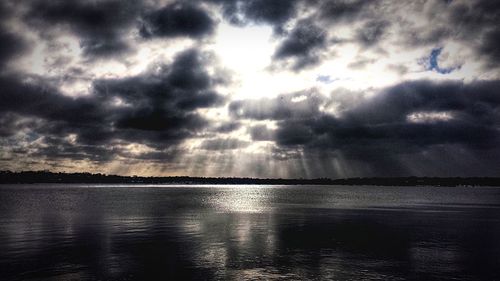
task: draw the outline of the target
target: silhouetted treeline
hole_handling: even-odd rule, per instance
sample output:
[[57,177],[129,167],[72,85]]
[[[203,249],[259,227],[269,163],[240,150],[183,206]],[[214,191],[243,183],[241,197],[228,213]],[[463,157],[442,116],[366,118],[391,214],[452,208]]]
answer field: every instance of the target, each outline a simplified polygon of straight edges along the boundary
[[107,183],[111,184],[124,183],[163,184],[252,184],[275,185],[367,185],[390,186],[496,186],[500,186],[500,178],[484,177],[476,177],[462,178],[458,177],[452,178],[426,177],[402,177],[380,178],[358,178],[336,179],[325,178],[309,179],[279,179],[243,178],[191,177],[186,176],[164,177],[154,177],[124,176],[86,173],[56,173],[44,171],[26,171],[20,172],[0,171],[0,183]]
[[374,177],[376,178],[356,178],[338,179],[332,180],[333,184],[338,185],[367,185],[390,186],[500,186],[500,178],[494,177],[418,177],[398,177],[380,178]]
[[271,184],[275,185],[280,184],[286,185],[303,184],[332,184],[332,180],[327,178],[313,179],[272,179],[242,178],[190,177],[186,176],[162,177],[119,176],[117,175],[93,174],[89,173],[55,173],[43,171],[26,171],[20,172],[0,171],[0,183],[134,183],[157,184]]

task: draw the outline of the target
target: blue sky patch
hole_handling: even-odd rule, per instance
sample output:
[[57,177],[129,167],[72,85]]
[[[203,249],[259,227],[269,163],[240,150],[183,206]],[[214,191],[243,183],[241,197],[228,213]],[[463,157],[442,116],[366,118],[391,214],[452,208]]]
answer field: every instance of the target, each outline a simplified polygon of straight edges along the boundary
[[426,70],[433,71],[435,71],[441,74],[448,74],[454,71],[455,70],[460,68],[460,66],[455,67],[443,68],[439,66],[438,62],[438,58],[441,53],[442,53],[443,47],[439,47],[441,48],[436,48],[432,50],[429,57],[427,62],[425,62],[426,66]]
[[329,75],[318,75],[316,81],[326,84],[330,84],[338,80],[341,80],[338,78],[331,78],[331,76]]

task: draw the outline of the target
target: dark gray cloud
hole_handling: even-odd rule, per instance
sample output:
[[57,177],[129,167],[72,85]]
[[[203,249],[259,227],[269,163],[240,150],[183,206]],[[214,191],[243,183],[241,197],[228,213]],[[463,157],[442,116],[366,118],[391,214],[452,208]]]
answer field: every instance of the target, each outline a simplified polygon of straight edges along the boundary
[[147,13],[143,18],[143,23],[140,32],[143,37],[176,37],[185,36],[195,38],[199,38],[212,33],[214,28],[215,23],[207,13],[205,10],[188,2],[175,2],[157,10]]
[[148,131],[181,132],[183,128],[188,129],[195,129],[205,126],[204,121],[194,110],[200,108],[213,106],[221,103],[224,99],[211,89],[214,83],[203,67],[204,63],[200,53],[195,50],[188,50],[178,55],[172,65],[163,67],[156,75],[139,76],[123,79],[95,81],[96,94],[108,100],[119,98],[124,102],[134,106],[122,108],[116,121],[119,128],[129,128]]
[[[38,149],[37,156],[45,155],[50,158],[58,157],[69,158],[80,156],[90,160],[106,160],[121,154],[111,149],[117,145],[137,142],[152,147],[160,152],[173,146],[186,138],[195,136],[207,126],[207,121],[198,113],[197,109],[220,105],[225,99],[211,89],[218,83],[204,70],[207,63],[202,53],[193,49],[177,54],[172,64],[163,66],[155,72],[122,79],[94,80],[94,89],[91,95],[75,98],[62,95],[59,91],[41,79],[32,78],[31,82],[21,82],[19,77],[11,76],[0,76],[0,99],[3,101],[0,106],[0,123],[8,123],[12,126],[3,126],[1,135],[14,136],[15,130],[26,129],[34,136],[42,136],[46,146]],[[39,124],[26,123],[21,118],[35,118]],[[66,140],[72,134],[76,137],[73,141]],[[122,106],[114,104],[118,101],[123,102]],[[101,155],[100,150],[109,151]]]
[[116,127],[124,129],[131,129],[133,133],[127,137],[134,139],[140,138],[140,133],[153,138],[153,142],[157,139],[158,145],[168,140],[176,142],[185,138],[207,125],[206,120],[196,113],[196,109],[214,106],[222,103],[224,98],[211,89],[217,82],[203,69],[206,64],[201,53],[195,50],[189,50],[177,55],[172,65],[164,66],[157,73],[122,79],[95,81],[94,85],[97,96],[109,101],[117,98],[123,101],[127,106],[117,111],[116,119]]
[[28,42],[17,33],[13,31],[13,29],[6,21],[10,19],[12,15],[12,9],[6,3],[2,2],[0,5],[0,65],[0,72],[5,68],[8,62],[22,55],[29,47]]
[[[5,148],[4,152],[9,150],[24,157],[33,157],[39,159],[49,159],[68,158],[76,161],[83,158],[93,161],[98,159],[105,160],[108,153],[91,153],[102,147],[96,145],[89,145],[83,142],[79,144],[71,144],[65,138],[70,134],[85,132],[95,134],[97,138],[102,138],[101,131],[107,126],[106,115],[107,107],[100,104],[98,100],[90,98],[83,98],[75,99],[61,95],[56,89],[38,80],[27,83],[19,81],[19,77],[5,76],[0,78],[0,98],[4,101],[0,107],[0,123],[8,123],[10,126],[2,126],[5,137],[1,142]],[[15,135],[24,131],[28,136],[24,139],[20,139]]]
[[500,15],[500,3],[495,1],[481,0],[474,0],[472,1],[454,1],[449,4],[450,14],[450,18],[454,24],[458,24],[460,28],[457,33],[461,36],[477,36],[477,34],[467,34],[472,31],[489,31],[484,29],[484,27],[489,27],[493,29],[497,29],[496,23],[497,25]]
[[319,15],[321,19],[332,22],[336,23],[337,22],[346,21],[351,22],[356,20],[366,11],[373,8],[376,5],[382,1],[376,0],[325,0],[323,1],[317,1],[317,10]]
[[105,107],[100,105],[92,98],[81,98],[77,100],[60,94],[57,90],[40,80],[29,83],[20,82],[18,77],[10,76],[2,76],[0,79],[0,86],[1,90],[0,95],[2,101],[0,108],[0,112],[11,112],[18,113],[23,115],[40,117],[49,120],[58,121],[62,120],[76,124],[92,123],[101,121],[102,115],[106,109]]
[[5,30],[0,26],[0,42],[3,42],[0,45],[0,71],[5,67],[8,62],[18,57],[22,54],[24,50],[28,48],[28,45],[24,39],[20,37],[15,34]]
[[[468,85],[457,82],[435,83],[423,81],[405,83],[392,87],[368,101],[356,106],[337,118],[327,115],[301,121],[297,124],[286,120],[278,133],[284,133],[295,125],[299,125],[307,127],[312,137],[305,140],[303,144],[312,142],[323,145],[328,144],[333,148],[357,143],[364,145],[398,143],[400,147],[406,149],[423,146],[440,144],[457,143],[472,147],[483,147],[492,148],[498,140],[499,133],[496,127],[500,119],[498,112],[500,105],[500,99],[494,89],[499,85],[499,81],[479,82]],[[407,118],[413,113],[420,112],[449,112],[453,118],[449,120],[438,120],[426,122],[413,122]],[[322,143],[316,139],[317,134],[325,137],[329,141]]]
[[[353,106],[337,117],[320,111],[319,107],[325,104],[325,100],[317,99],[313,102],[305,100],[299,102],[302,106],[292,103],[282,103],[281,99],[241,102],[232,104],[232,109],[239,118],[270,119],[277,121],[278,128],[273,134],[276,144],[282,149],[294,149],[299,148],[314,154],[314,151],[328,151],[341,153],[345,158],[371,165],[379,165],[376,169],[386,169],[397,174],[404,174],[403,170],[397,169],[403,159],[424,153],[429,157],[437,151],[460,149],[476,157],[489,153],[500,154],[497,147],[500,140],[500,132],[498,126],[500,122],[500,97],[497,91],[500,81],[475,82],[468,84],[453,81],[438,83],[427,81],[416,81],[403,83],[386,89],[372,98]],[[491,173],[499,168],[498,162],[493,161],[487,163],[494,166],[483,172]],[[260,128],[250,134],[257,139],[261,138]],[[454,159],[458,163],[471,159]],[[260,102],[269,106],[255,106]],[[447,174],[457,173],[448,169]],[[436,158],[431,163],[437,165]]]
[[66,1],[62,0],[48,1],[38,0],[27,3],[28,11],[25,16],[26,20],[34,28],[39,30],[43,33],[56,29],[68,29],[80,38],[80,44],[84,54],[89,57],[104,57],[122,53],[128,50],[130,47],[124,37],[129,29],[136,25],[136,19],[141,10],[141,2],[129,0],[122,1],[116,0],[92,1]]
[[295,9],[298,1],[292,0],[279,0],[275,1],[257,0],[251,1],[241,1],[245,2],[242,9],[244,10],[246,16],[251,19],[258,21],[268,22],[274,24],[281,24],[285,22],[290,18],[294,16],[296,12]]
[[325,31],[309,21],[300,21],[281,43],[278,47],[273,57],[276,60],[285,60],[291,58],[293,61],[292,69],[299,70],[320,63],[319,52],[326,47],[327,36]]
[[[481,45],[479,49],[480,54],[487,56],[489,60],[488,66],[496,68],[500,62],[500,27],[496,28],[498,29],[493,29],[485,33],[483,36]],[[500,23],[500,14],[499,19],[498,23]]]

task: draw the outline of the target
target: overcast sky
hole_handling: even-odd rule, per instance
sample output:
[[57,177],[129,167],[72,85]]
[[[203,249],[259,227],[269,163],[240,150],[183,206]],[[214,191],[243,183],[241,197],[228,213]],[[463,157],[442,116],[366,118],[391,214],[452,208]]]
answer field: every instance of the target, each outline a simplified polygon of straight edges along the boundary
[[63,0],[4,1],[0,2],[0,169],[21,170],[82,171],[132,175],[166,175],[284,177],[426,176],[500,176],[500,2],[487,0],[424,0],[406,1],[386,0],[225,0],[175,1]]

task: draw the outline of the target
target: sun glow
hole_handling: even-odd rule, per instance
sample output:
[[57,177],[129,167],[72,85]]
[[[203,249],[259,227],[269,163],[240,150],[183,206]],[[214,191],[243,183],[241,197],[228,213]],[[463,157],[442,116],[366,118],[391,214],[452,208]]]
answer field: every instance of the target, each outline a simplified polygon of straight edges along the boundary
[[269,76],[266,69],[270,64],[275,44],[272,39],[272,29],[267,26],[258,26],[238,27],[232,26],[226,23],[222,23],[217,33],[213,49],[224,66],[235,75],[234,80],[236,89],[233,89],[233,93],[236,97],[243,98],[247,98],[261,94],[265,95],[270,92],[268,87],[270,86]]

